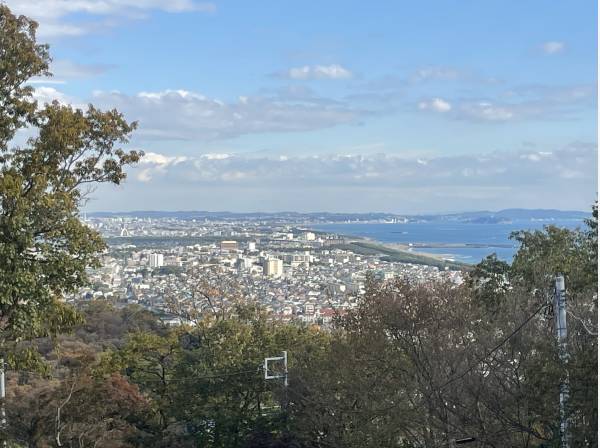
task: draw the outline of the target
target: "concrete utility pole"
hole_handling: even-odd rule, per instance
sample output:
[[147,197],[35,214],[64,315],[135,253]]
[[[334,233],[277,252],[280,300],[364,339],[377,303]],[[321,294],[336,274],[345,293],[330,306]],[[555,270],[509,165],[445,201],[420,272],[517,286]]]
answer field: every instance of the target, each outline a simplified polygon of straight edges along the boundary
[[[287,351],[283,351],[282,356],[278,357],[274,357],[264,358],[264,367],[263,365],[264,373],[264,380],[275,379],[280,379],[280,378],[284,380],[284,385],[287,389],[288,385],[288,370],[287,355]],[[283,374],[269,375],[269,362],[273,362],[282,361],[283,363]]]
[[[555,293],[554,304],[555,324],[559,349],[559,354],[560,358],[563,363],[568,363],[569,357],[567,343],[567,333],[566,304],[565,283],[563,274],[558,274],[555,280]],[[567,403],[569,396],[569,384],[568,377],[560,383],[560,396],[559,400],[560,406],[560,424],[561,448],[570,448],[570,442],[567,412]]]
[[0,356],[0,422],[2,434],[2,446],[5,447],[7,446],[7,438],[6,440],[7,428],[6,409],[5,398],[6,394],[5,389],[5,367],[4,358]]
[[[264,371],[264,380],[279,379],[283,379],[284,391],[285,391],[284,404],[284,409],[287,416],[288,398],[288,360],[287,351],[283,351],[282,356],[265,358],[263,367]],[[269,374],[269,362],[283,362],[283,372],[278,374],[272,375]]]

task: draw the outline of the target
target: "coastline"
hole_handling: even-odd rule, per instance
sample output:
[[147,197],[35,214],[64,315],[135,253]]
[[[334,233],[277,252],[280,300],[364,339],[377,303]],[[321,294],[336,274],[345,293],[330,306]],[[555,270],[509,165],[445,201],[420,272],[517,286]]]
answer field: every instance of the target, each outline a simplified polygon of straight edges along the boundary
[[339,235],[350,240],[364,241],[370,243],[374,245],[378,245],[396,251],[419,256],[431,258],[441,261],[448,261],[448,257],[443,254],[436,254],[411,250],[414,249],[410,246],[402,243],[398,243],[384,242],[368,237],[363,237],[351,235]]
[[321,230],[309,229],[307,229],[319,235],[334,234],[343,238],[346,243],[333,246],[337,248],[351,251],[358,254],[373,255],[377,254],[387,261],[393,262],[434,266],[443,269],[447,268],[455,270],[460,270],[469,269],[472,265],[464,262],[458,261],[450,254],[434,254],[414,250],[411,246],[400,243],[383,242],[369,237],[352,235],[336,232],[328,232]]

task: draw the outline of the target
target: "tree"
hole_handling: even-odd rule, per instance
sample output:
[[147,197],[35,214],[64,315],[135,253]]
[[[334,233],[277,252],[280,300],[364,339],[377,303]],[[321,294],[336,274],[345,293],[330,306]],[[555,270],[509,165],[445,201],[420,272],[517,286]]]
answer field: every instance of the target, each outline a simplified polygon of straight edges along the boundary
[[[569,230],[550,226],[542,231],[516,233],[514,237],[520,245],[512,265],[506,264],[492,255],[476,266],[462,286],[445,283],[412,284],[402,281],[380,282],[369,279],[365,294],[358,307],[339,319],[326,355],[306,368],[297,367],[291,372],[290,405],[292,428],[311,447],[375,447],[382,446],[415,447],[446,446],[453,438],[476,437],[478,447],[559,447],[559,386],[568,376],[571,392],[568,409],[574,446],[597,447],[597,331],[594,325],[597,312],[597,213],[595,208],[585,230]],[[569,307],[569,362],[560,360],[552,318],[552,301],[554,278],[558,272],[566,276]]]
[[144,439],[144,434],[139,428],[149,410],[146,398],[141,395],[137,387],[118,374],[114,374],[106,378],[94,378],[85,370],[76,372],[61,380],[34,380],[23,386],[13,382],[9,391],[11,400],[9,416],[11,420],[11,434],[14,440],[32,447],[127,447],[141,446],[135,441]]
[[116,348],[125,345],[127,335],[135,332],[144,331],[162,334],[166,331],[157,317],[141,307],[133,306],[117,310],[104,301],[92,301],[81,309],[86,321],[78,325],[74,332],[36,340],[34,345],[44,360],[45,373],[25,371],[8,372],[7,405],[9,439],[33,447],[57,446],[57,436],[63,446],[137,446],[146,446],[146,427],[152,423],[153,413],[148,396],[143,396],[138,388],[121,375],[112,372],[104,376],[96,374],[99,370],[98,362],[106,347]]
[[[137,124],[128,122],[115,110],[103,112],[90,105],[85,112],[56,102],[41,106],[33,98],[33,88],[25,83],[32,77],[48,75],[49,54],[47,46],[36,43],[36,23],[26,17],[13,15],[7,6],[0,4],[0,366],[6,358],[13,367],[19,363],[17,344],[24,340],[57,333],[70,328],[82,317],[62,300],[65,294],[74,292],[87,282],[85,268],[99,265],[98,253],[106,247],[99,233],[83,224],[79,218],[79,210],[91,188],[100,183],[118,184],[125,179],[124,167],[139,160],[141,153],[123,150],[119,145],[125,143]],[[23,145],[17,145],[14,139],[20,129],[32,135]],[[31,365],[40,360],[31,349],[28,356],[21,357]]]
[[168,309],[172,313],[182,318],[187,322],[195,324],[207,318],[211,319],[225,319],[238,303],[243,302],[243,294],[239,285],[234,281],[221,274],[221,268],[211,266],[207,267],[191,267],[185,274],[183,284],[176,289],[167,290],[163,296]]
[[293,427],[307,442],[319,447],[377,447],[381,446],[414,447],[442,446],[452,437],[470,433],[472,424],[461,428],[454,413],[456,387],[443,389],[441,384],[466,367],[475,355],[468,350],[471,340],[467,336],[474,328],[469,323],[473,314],[466,305],[469,299],[465,289],[450,284],[412,285],[404,281],[382,282],[369,279],[364,297],[359,306],[338,320],[338,332],[326,357],[321,358],[319,363],[305,370],[293,371],[291,408]]
[[597,274],[594,269],[597,265],[597,260],[594,256],[594,249],[597,256],[597,244],[594,244],[592,227],[589,231],[575,230],[553,226],[546,226],[543,230],[514,232],[511,237],[519,243],[519,248],[512,263],[510,271],[511,283],[516,284],[528,285],[531,290],[537,289],[541,293],[553,285],[554,276],[560,273],[564,275],[567,287],[574,291],[582,291],[587,290],[597,284]]
[[38,25],[33,21],[23,16],[15,17],[6,6],[2,5],[0,11],[0,96],[2,100],[0,104],[0,148],[5,149],[18,130],[24,126],[35,122],[36,103],[31,100],[33,87],[24,83],[31,77],[41,75],[48,75],[48,67],[49,57],[47,45],[36,44],[35,33]]
[[327,335],[306,328],[270,322],[265,314],[255,307],[238,305],[224,318],[214,319],[209,315],[192,327],[175,328],[163,336],[146,332],[132,333],[122,348],[105,357],[101,372],[120,372],[150,397],[155,414],[153,428],[148,430],[154,435],[152,443],[146,441],[146,446],[172,446],[241,447],[257,442],[263,434],[274,434],[271,442],[292,440],[285,434],[285,394],[279,382],[264,382],[261,366],[265,357],[274,356],[284,350],[291,352],[290,365],[308,366],[326,346]]
[[[529,396],[539,416],[545,423],[546,431],[554,432],[549,438],[556,445],[558,434],[558,417],[557,410],[558,384],[568,378],[571,390],[569,406],[573,443],[579,446],[597,446],[597,305],[598,253],[597,204],[592,208],[592,216],[585,221],[586,228],[571,230],[548,226],[542,231],[520,231],[512,235],[520,244],[512,265],[502,267],[503,288],[482,288],[481,285],[493,285],[499,270],[490,269],[490,260],[485,260],[473,270],[470,281],[476,295],[481,298],[483,290],[488,301],[503,302],[511,297],[516,306],[528,302],[550,305],[544,310],[548,319],[534,327],[535,331],[525,342],[530,351],[536,354],[526,362],[528,382],[532,385]],[[554,278],[559,273],[564,274],[567,289],[569,338],[568,347],[570,358],[567,363],[561,362],[558,356],[553,322],[552,297],[554,293]],[[495,320],[496,326],[506,320],[505,312],[499,312]]]
[[[6,5],[0,5],[0,350],[6,352],[12,342],[58,332],[78,321],[77,313],[61,301],[66,293],[74,292],[86,282],[85,268],[99,265],[98,253],[106,247],[100,235],[79,220],[79,211],[90,188],[100,183],[120,184],[125,178],[124,167],[139,160],[141,153],[122,149],[119,145],[126,143],[136,124],[127,122],[117,110],[103,112],[90,105],[85,111],[57,103],[39,105],[32,98],[33,88],[25,83],[32,77],[48,75],[48,46],[36,43],[36,23],[23,16],[14,16]],[[14,138],[19,129],[34,135],[22,146],[15,145]]]
[[510,266],[509,264],[497,258],[496,253],[488,256],[479,263],[474,268],[467,277],[467,283],[482,304],[492,310],[499,306],[499,302],[510,288],[509,276]]

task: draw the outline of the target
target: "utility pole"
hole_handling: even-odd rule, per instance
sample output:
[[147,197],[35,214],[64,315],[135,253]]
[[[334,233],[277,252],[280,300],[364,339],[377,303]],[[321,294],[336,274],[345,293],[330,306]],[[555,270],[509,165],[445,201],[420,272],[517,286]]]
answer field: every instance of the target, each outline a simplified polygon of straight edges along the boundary
[[7,430],[6,407],[5,398],[6,394],[5,387],[5,368],[4,357],[0,357],[0,424],[1,426],[0,430],[2,434],[2,447],[7,447]]
[[[283,379],[284,391],[285,391],[284,400],[284,407],[287,415],[288,397],[288,362],[287,351],[283,351],[282,356],[265,358],[263,367],[264,371],[264,380]],[[283,372],[278,374],[272,375],[269,374],[269,362],[283,362]]]
[[[264,358],[264,363],[263,367],[264,371],[264,380],[277,379],[283,379],[284,386],[287,390],[288,384],[288,370],[287,351],[283,351],[282,356],[274,357]],[[281,360],[283,363],[283,373],[281,374],[269,375],[269,362],[276,362]]]
[[[564,275],[558,274],[555,279],[555,297],[554,299],[555,323],[557,338],[559,349],[559,356],[564,365],[568,363],[569,357],[567,343],[566,299]],[[559,400],[560,408],[560,424],[561,448],[570,448],[570,442],[567,412],[567,403],[569,396],[569,391],[568,372],[566,378],[560,383],[560,396]]]

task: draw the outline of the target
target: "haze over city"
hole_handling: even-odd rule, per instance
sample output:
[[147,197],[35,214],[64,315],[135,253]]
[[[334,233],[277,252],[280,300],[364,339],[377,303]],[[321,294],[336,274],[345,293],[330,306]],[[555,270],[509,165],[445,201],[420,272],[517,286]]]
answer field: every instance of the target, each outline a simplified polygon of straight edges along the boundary
[[39,21],[39,41],[51,43],[53,77],[32,79],[36,99],[82,105],[90,102],[102,108],[115,107],[140,125],[128,147],[147,153],[121,187],[103,186],[94,192],[86,210],[157,210],[318,211],[420,213],[520,207],[589,210],[597,192],[596,111],[596,15],[590,2],[460,2],[436,2],[435,9],[420,2],[253,2],[174,0],[113,1],[7,0],[8,7]]

